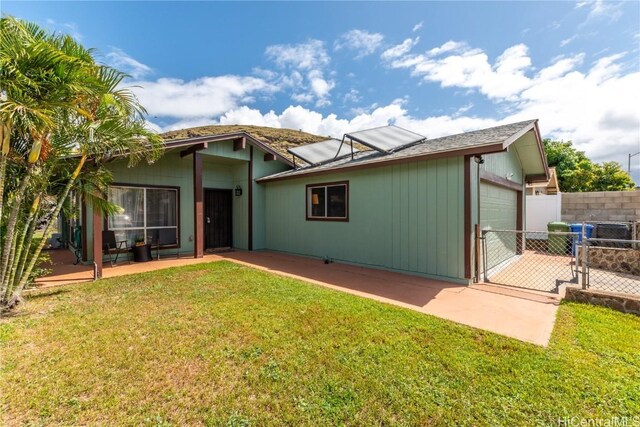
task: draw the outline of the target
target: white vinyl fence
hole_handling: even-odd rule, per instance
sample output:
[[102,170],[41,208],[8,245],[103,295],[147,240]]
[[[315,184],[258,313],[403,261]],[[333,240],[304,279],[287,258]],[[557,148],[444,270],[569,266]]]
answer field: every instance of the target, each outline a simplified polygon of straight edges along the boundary
[[525,231],[546,231],[548,222],[561,221],[561,194],[555,195],[526,195],[526,217]]

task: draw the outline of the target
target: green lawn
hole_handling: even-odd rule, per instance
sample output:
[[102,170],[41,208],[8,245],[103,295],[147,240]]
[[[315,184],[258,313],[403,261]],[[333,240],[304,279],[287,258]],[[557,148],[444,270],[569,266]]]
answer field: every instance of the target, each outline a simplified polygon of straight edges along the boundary
[[556,425],[559,417],[605,418],[640,415],[640,318],[605,309],[577,304],[562,304],[550,346],[546,349],[407,310],[225,262],[196,265],[66,287],[34,295],[17,315],[0,321],[0,409],[5,425],[292,425]]

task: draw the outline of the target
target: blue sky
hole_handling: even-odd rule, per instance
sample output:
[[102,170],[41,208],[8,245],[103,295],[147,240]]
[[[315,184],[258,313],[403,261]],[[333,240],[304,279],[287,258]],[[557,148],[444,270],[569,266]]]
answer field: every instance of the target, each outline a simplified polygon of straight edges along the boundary
[[[628,153],[640,152],[640,2],[593,1],[565,2],[489,2],[325,3],[105,2],[2,2],[2,13],[34,21],[51,30],[70,33],[88,47],[96,47],[100,60],[130,73],[136,93],[149,112],[151,127],[163,130],[218,123],[241,123],[301,129],[322,135],[341,136],[344,132],[393,123],[433,137],[538,117],[543,136],[571,140],[595,161],[616,160],[626,167]],[[640,154],[632,161],[634,179],[640,183]]]

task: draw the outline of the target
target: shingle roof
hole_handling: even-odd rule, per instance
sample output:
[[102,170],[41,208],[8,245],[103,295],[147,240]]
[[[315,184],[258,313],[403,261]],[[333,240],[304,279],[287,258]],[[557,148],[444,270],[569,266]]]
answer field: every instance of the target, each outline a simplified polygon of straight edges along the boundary
[[306,174],[317,173],[337,169],[341,170],[365,164],[381,163],[400,159],[433,155],[450,152],[452,156],[458,155],[465,150],[498,144],[511,143],[513,139],[534,126],[537,120],[529,120],[520,122],[433,139],[427,140],[390,153],[386,153],[375,151],[362,151],[354,154],[353,160],[350,156],[335,161],[315,166],[309,166],[287,171],[259,179],[258,181],[266,181],[306,175]]
[[530,120],[479,130],[433,139],[425,142],[434,145],[442,149],[449,150],[502,142],[509,139],[512,136],[516,134],[521,130],[534,124],[538,120]]

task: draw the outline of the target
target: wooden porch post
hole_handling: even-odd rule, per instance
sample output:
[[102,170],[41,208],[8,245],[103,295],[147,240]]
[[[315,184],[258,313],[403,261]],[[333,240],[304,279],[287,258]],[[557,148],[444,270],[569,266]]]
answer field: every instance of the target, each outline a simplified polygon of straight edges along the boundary
[[464,204],[464,275],[466,279],[472,279],[471,241],[472,213],[471,182],[471,156],[465,156],[463,164],[464,170],[463,180],[464,190],[463,202]]
[[103,245],[102,240],[102,213],[93,206],[93,225],[92,229],[93,237],[93,257],[96,267],[96,277],[93,279],[98,279],[102,277],[102,270],[103,266],[102,259],[102,249]]
[[194,258],[202,258],[204,253],[204,223],[203,200],[202,167],[202,158],[200,153],[196,151],[193,154],[193,171],[194,207]]
[[523,216],[523,190],[517,191],[516,201],[517,205],[516,218],[516,230],[520,231],[522,232],[520,240],[516,234],[516,244],[517,242],[516,253],[519,255],[523,254],[525,245],[526,233],[524,229]]

